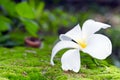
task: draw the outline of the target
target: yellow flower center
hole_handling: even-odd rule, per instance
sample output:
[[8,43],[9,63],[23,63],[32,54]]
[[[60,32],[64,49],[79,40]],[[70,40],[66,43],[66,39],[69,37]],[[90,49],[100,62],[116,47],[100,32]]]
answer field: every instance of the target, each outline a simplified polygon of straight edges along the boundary
[[79,40],[78,43],[81,47],[82,48],[86,48],[87,44],[85,41],[86,40]]

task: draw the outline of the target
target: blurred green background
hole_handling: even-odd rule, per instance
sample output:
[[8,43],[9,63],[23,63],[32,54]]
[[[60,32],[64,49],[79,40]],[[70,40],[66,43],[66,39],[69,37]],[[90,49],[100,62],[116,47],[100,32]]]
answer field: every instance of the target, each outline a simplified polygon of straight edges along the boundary
[[67,32],[69,30],[79,23],[81,27],[83,23],[83,22],[88,19],[93,19],[97,21],[103,22],[111,25],[112,27],[108,29],[104,30],[100,30],[99,32],[104,34],[108,36],[112,42],[113,46],[113,49],[112,54],[110,58],[111,59],[110,62],[115,65],[119,67],[120,67],[120,20],[120,1],[118,0],[0,0],[0,47],[3,48],[3,47],[13,49],[11,48],[21,47],[26,47],[26,42],[25,44],[26,37],[31,37],[36,39],[36,38],[40,40],[40,44],[41,44],[40,48],[46,48],[52,49],[53,45],[54,45],[55,41],[57,41],[59,34]]

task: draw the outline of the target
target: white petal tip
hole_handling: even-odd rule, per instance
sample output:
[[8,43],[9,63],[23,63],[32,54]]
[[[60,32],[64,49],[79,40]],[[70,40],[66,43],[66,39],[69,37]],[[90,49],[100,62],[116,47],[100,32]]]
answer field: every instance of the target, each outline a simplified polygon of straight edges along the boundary
[[56,64],[49,63],[53,66]]
[[109,56],[99,58],[97,59],[103,60],[109,57],[111,55],[107,55]]
[[105,29],[111,27],[111,25],[105,24],[105,27],[102,28]]
[[50,63],[53,67],[55,65],[53,61],[50,62]]
[[80,72],[79,71],[73,70],[62,70],[65,72],[72,71],[76,73]]
[[96,59],[103,60],[107,58],[107,57],[102,58],[104,57],[101,58],[99,57],[100,58],[93,57]]
[[[104,24],[104,27],[103,28],[105,29],[109,27],[111,27],[111,25],[103,23],[101,24]],[[87,21],[88,23],[88,21],[90,22],[102,23],[100,22],[96,21],[92,19],[88,19]]]
[[80,27],[80,25],[79,24],[75,25]]
[[73,71],[77,73],[80,71]]

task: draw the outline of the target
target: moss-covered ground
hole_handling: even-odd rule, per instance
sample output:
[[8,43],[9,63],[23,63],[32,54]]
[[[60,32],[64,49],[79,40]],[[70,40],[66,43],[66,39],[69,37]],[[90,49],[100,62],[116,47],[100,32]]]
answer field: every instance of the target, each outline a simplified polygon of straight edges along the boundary
[[6,48],[0,48],[0,80],[120,80],[120,69],[110,64],[112,62],[109,60],[105,60],[99,61],[101,60],[92,59],[89,55],[82,53],[81,54],[81,68],[79,72],[80,73],[76,73],[69,71],[70,72],[65,72],[61,69],[61,65],[60,60],[61,56],[64,51],[60,51],[56,56],[54,60],[56,65],[55,66],[51,66],[50,63],[51,50],[55,41],[58,38],[51,36],[53,37],[46,37],[44,41],[42,42],[44,43],[43,47],[39,49],[24,47]]

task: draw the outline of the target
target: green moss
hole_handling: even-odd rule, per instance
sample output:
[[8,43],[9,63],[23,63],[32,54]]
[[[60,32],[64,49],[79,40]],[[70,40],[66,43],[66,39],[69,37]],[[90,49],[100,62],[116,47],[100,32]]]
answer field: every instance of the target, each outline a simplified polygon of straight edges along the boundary
[[45,39],[44,43],[45,43],[43,48],[39,49],[22,47],[18,47],[9,49],[5,48],[0,48],[0,80],[97,80],[119,80],[120,78],[120,69],[108,63],[109,60],[99,60],[91,58],[90,56],[86,54],[81,52],[81,68],[79,72],[80,73],[75,73],[71,71],[67,72],[65,72],[61,69],[61,65],[60,60],[62,55],[64,51],[64,50],[58,53],[55,58],[54,60],[56,65],[55,66],[51,66],[50,63],[51,50],[53,45],[53,41],[56,39],[50,39],[52,40],[47,42],[47,39]]

